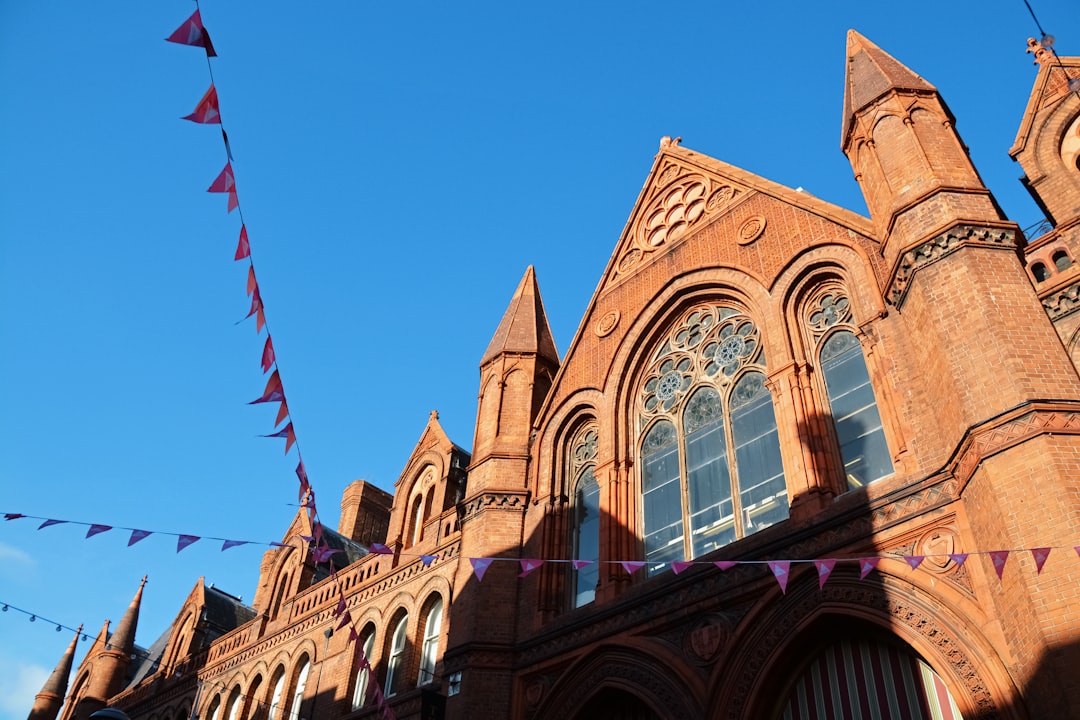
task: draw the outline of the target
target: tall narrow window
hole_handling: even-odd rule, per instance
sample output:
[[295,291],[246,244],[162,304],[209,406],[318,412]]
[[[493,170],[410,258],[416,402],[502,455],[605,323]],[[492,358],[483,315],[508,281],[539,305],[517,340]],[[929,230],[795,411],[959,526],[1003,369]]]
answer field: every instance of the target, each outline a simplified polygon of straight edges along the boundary
[[294,720],[298,720],[301,716],[301,708],[306,688],[306,684],[310,668],[310,663],[307,655],[303,655],[301,661],[300,669],[297,676],[296,687],[293,696],[290,712],[290,717]]
[[594,476],[597,453],[598,433],[595,424],[589,424],[576,434],[571,444],[567,474],[572,480],[573,503],[571,511],[572,549],[573,559],[588,562],[579,569],[572,569],[572,590],[574,606],[579,607],[594,601],[599,577],[600,543],[600,488]]
[[438,598],[429,610],[425,624],[424,633],[421,650],[421,659],[417,685],[422,686],[433,682],[435,678],[434,673],[437,657],[443,610],[442,598]]
[[404,661],[408,616],[401,617],[393,632],[388,660],[385,690],[387,696],[395,695],[402,683],[402,677],[405,671]]
[[370,625],[364,628],[362,635],[362,654],[368,664],[361,663],[357,669],[357,673],[352,704],[352,709],[357,710],[365,704],[369,685],[370,665],[371,657],[374,649],[375,633],[375,627]]
[[208,714],[209,720],[219,720],[221,707],[221,702],[220,697],[216,697],[213,701],[210,707],[210,710]]
[[788,501],[772,398],[765,382],[765,361],[759,330],[749,317],[732,308],[711,305],[693,308],[661,343],[658,351],[653,355],[639,399],[643,540],[650,573],[663,570],[669,562],[697,557],[788,517]]
[[239,716],[241,709],[241,696],[240,687],[238,686],[233,690],[229,700],[226,716],[227,720],[240,720]]
[[284,668],[279,668],[276,674],[271,695],[268,716],[268,720],[280,720],[282,699],[284,694],[285,678],[285,673]]
[[423,536],[423,512],[422,508],[423,498],[419,493],[414,499],[412,506],[412,524],[411,537],[409,545],[414,545],[420,542]]

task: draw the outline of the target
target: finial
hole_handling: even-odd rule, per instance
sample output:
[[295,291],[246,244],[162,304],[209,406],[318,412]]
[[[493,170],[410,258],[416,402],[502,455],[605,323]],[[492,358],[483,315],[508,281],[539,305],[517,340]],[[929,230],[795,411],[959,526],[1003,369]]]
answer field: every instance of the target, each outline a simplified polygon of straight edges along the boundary
[[670,147],[679,146],[682,140],[682,137],[675,137],[674,139],[669,136],[663,136],[660,140],[660,150],[662,151]]
[[437,410],[432,410],[429,415],[430,419],[430,420],[435,421],[439,419],[439,414]]
[[1041,64],[1052,61],[1054,54],[1051,48],[1053,44],[1054,40],[1053,36],[1044,36],[1042,40],[1037,40],[1034,38],[1028,38],[1027,43],[1028,47],[1026,52],[1034,55],[1034,59],[1033,64],[1041,65]]
[[144,587],[148,580],[148,575],[144,575],[144,576],[141,581],[140,586],[140,590]]

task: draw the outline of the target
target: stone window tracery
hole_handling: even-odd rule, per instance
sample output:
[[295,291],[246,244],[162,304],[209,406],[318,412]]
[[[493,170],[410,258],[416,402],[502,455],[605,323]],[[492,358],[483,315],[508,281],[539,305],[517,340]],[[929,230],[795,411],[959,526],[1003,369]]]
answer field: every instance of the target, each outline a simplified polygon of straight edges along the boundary
[[595,592],[599,579],[600,541],[600,488],[594,476],[597,455],[598,433],[595,424],[588,424],[576,434],[571,446],[569,477],[573,478],[572,558],[591,562],[573,573],[573,605],[578,608],[595,600]]
[[638,402],[638,428],[642,432],[640,472],[645,555],[651,573],[662,570],[668,562],[697,557],[788,517],[788,501],[772,397],[766,385],[766,365],[760,331],[750,316],[730,307],[708,304],[693,309],[663,338],[646,371]]

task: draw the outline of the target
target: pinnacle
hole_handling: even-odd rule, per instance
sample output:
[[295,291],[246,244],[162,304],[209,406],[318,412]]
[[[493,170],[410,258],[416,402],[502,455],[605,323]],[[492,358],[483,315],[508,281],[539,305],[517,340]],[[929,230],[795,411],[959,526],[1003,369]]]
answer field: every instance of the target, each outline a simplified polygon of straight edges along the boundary
[[535,275],[534,267],[530,265],[526,270],[494,335],[481,361],[481,366],[501,353],[534,353],[558,364],[558,355],[546,316]]

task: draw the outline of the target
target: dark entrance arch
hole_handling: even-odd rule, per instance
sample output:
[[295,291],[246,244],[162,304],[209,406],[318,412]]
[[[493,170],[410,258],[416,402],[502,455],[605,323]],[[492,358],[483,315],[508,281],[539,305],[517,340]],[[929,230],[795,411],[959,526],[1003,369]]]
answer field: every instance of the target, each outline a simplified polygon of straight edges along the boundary
[[628,692],[613,688],[604,688],[592,697],[574,716],[573,720],[662,720],[648,704]]

